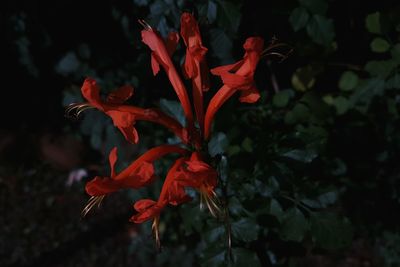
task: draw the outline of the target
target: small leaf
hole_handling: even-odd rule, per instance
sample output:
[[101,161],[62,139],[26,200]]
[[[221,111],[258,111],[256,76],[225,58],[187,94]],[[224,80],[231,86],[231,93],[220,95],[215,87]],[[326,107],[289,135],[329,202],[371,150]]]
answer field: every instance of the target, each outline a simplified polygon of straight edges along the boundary
[[272,199],[270,203],[269,212],[272,215],[276,217],[279,222],[281,220],[284,213],[281,206],[277,200],[273,199]]
[[208,144],[208,148],[210,156],[214,157],[215,156],[218,154],[223,154],[228,145],[228,141],[226,136],[224,133],[220,132],[218,132],[212,137]]
[[326,1],[324,0],[299,0],[299,3],[303,6],[307,8],[311,13],[316,14],[325,15],[328,8],[328,5]]
[[380,13],[378,12],[374,12],[376,13],[369,14],[366,18],[365,22],[367,30],[371,33],[373,33],[377,34],[381,33],[380,17]]
[[253,251],[247,249],[241,248],[233,248],[232,251],[233,259],[233,263],[232,267],[241,267],[246,266],[257,267],[261,267],[261,265],[258,258],[256,253]]
[[289,18],[289,22],[290,22],[294,31],[298,31],[306,26],[307,23],[309,19],[309,15],[306,9],[302,7],[296,7],[292,12]]
[[290,99],[294,94],[292,90],[284,90],[277,92],[273,97],[272,102],[274,106],[278,108],[282,108],[286,106],[289,102]]
[[375,52],[379,53],[383,53],[389,50],[390,46],[390,45],[387,41],[382,38],[376,37],[378,38],[374,38],[370,45],[372,51]]
[[176,119],[181,125],[185,126],[186,123],[185,118],[184,112],[182,106],[179,102],[165,99],[161,99],[159,103],[160,107],[160,109],[166,113],[167,114]]
[[342,96],[340,96],[336,98],[335,97],[333,105],[335,106],[337,114],[340,115],[342,115],[347,112],[350,106],[350,103],[348,99]]
[[339,249],[348,246],[351,242],[353,234],[352,228],[350,222],[345,218],[338,218],[335,214],[331,213],[313,213],[311,216],[311,220],[310,225],[311,229],[311,233],[316,244],[320,247],[325,249],[332,250]]
[[305,233],[306,232],[308,228],[308,224],[306,219],[303,214],[299,209],[295,208],[291,208],[287,211],[286,211],[283,217],[281,226],[280,230],[280,234],[283,240],[290,241],[294,241],[299,242],[303,240]]
[[238,221],[234,222],[231,226],[232,228],[232,232],[233,236],[239,240],[246,242],[250,242],[256,240],[258,237],[258,233],[260,229],[260,226],[253,219],[249,218],[243,218]]
[[378,76],[384,78],[386,78],[393,70],[398,64],[396,61],[392,60],[383,60],[379,61],[369,61],[365,66],[365,70],[370,73],[370,75],[374,76]]
[[339,88],[344,91],[349,91],[353,89],[357,86],[358,82],[358,75],[351,71],[345,71],[340,78],[339,83]]
[[213,23],[216,20],[217,16],[217,7],[216,3],[212,1],[208,1],[207,12],[207,18],[209,22],[209,23]]
[[244,151],[251,153],[253,150],[253,142],[250,138],[246,137],[243,141],[242,143],[242,147]]
[[309,65],[296,69],[295,73],[292,76],[292,77],[291,81],[294,88],[298,91],[304,92],[313,87],[315,83],[315,79],[316,71]]
[[310,163],[311,162],[317,157],[317,153],[314,152],[316,151],[308,151],[304,150],[294,149],[284,153],[282,156],[298,161],[306,163]]
[[307,32],[308,34],[315,43],[320,44],[326,46],[331,46],[335,36],[334,27],[332,19],[327,19],[327,18],[320,15],[313,15],[308,24],[307,25]]
[[399,64],[400,62],[400,45],[399,43],[395,45],[394,45],[392,49],[391,50],[391,54],[394,60],[396,60]]

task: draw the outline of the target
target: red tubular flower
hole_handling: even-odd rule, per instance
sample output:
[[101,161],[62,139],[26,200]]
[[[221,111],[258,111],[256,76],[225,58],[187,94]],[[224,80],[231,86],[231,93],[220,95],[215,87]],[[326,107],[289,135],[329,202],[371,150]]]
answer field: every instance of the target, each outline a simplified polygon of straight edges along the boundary
[[246,51],[242,60],[234,64],[218,67],[211,70],[214,75],[220,76],[224,84],[215,95],[214,95],[209,104],[205,115],[204,138],[208,139],[210,132],[211,124],[216,113],[221,106],[237,91],[241,90],[241,95],[239,99],[242,102],[253,103],[257,101],[260,96],[254,82],[254,72],[261,55],[264,45],[263,39],[258,37],[249,37],[243,46]]
[[187,48],[185,60],[183,67],[185,77],[192,79],[192,89],[194,105],[196,113],[197,120],[202,130],[203,127],[204,119],[203,94],[203,91],[207,91],[209,88],[208,68],[205,59],[205,55],[208,49],[202,45],[202,40],[197,22],[193,16],[190,13],[184,12],[181,17],[181,35]]
[[105,178],[97,176],[86,184],[86,192],[92,196],[100,196],[111,193],[123,188],[140,188],[152,182],[155,178],[154,171],[153,162],[167,154],[176,153],[183,155],[187,153],[187,150],[175,145],[162,145],[149,150],[133,162],[128,167],[118,174],[115,173],[114,166],[117,160],[117,148],[112,149],[109,156],[109,160],[111,169],[111,176]]
[[[142,40],[152,51],[152,63],[153,73],[156,74],[159,69],[159,64],[163,67],[182,105],[188,125],[188,128],[192,130],[194,129],[193,118],[190,101],[185,87],[181,79],[178,74],[174,65],[172,61],[168,49],[169,46],[171,52],[173,46],[171,41],[168,41],[169,44],[168,47],[164,41],[158,33],[143,21],[139,21],[143,24],[144,28],[141,33],[142,35]],[[176,37],[166,39],[169,40],[177,40],[175,33],[174,36]]]
[[125,105],[121,104],[133,95],[133,88],[129,86],[122,87],[109,94],[106,101],[102,101],[100,97],[100,90],[95,80],[91,78],[87,78],[84,82],[81,90],[84,97],[89,103],[87,104],[79,104],[69,109],[71,110],[75,107],[79,108],[78,114],[87,108],[94,107],[104,112],[112,118],[114,125],[120,129],[124,136],[130,143],[138,143],[138,134],[134,126],[135,122],[138,120],[142,120],[154,122],[162,125],[166,127],[176,134],[184,143],[188,143],[188,135],[185,129],[180,124],[180,123],[171,117],[160,111],[155,109],[145,109],[133,106]]

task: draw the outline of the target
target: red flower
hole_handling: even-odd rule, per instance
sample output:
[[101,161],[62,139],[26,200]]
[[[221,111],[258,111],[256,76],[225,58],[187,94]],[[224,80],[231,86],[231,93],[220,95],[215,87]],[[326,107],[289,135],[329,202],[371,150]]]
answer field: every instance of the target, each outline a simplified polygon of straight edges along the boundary
[[[159,69],[159,64],[163,67],[182,105],[189,129],[193,129],[194,126],[193,121],[193,116],[189,99],[186,89],[181,79],[178,74],[174,65],[171,59],[168,49],[169,46],[171,52],[173,45],[167,45],[158,33],[158,32],[154,30],[148,25],[145,22],[141,21],[144,27],[141,33],[142,35],[142,40],[152,51],[152,63],[153,73],[156,74]],[[170,40],[174,40],[174,41],[178,39],[175,34],[173,34],[174,38],[167,38],[168,42],[171,43]]]
[[171,117],[160,111],[155,109],[145,109],[128,105],[123,105],[121,104],[133,95],[133,88],[129,86],[122,87],[109,94],[105,102],[100,99],[100,90],[95,80],[91,78],[86,78],[81,90],[84,97],[90,103],[78,104],[73,104],[67,109],[67,113],[71,113],[75,109],[78,116],[84,110],[93,107],[104,112],[111,117],[115,126],[120,129],[120,130],[128,141],[132,143],[138,143],[138,134],[136,130],[133,126],[137,120],[142,120],[154,122],[162,125],[174,132],[184,143],[189,143],[187,131],[180,124],[180,123]]
[[192,79],[192,87],[194,105],[198,122],[201,128],[203,128],[204,118],[203,95],[203,91],[207,91],[209,88],[208,68],[205,59],[205,55],[207,51],[207,48],[203,46],[198,25],[194,17],[189,13],[184,12],[181,17],[181,35],[187,48],[185,60],[183,67],[185,77]]
[[215,114],[220,107],[237,91],[241,91],[241,95],[239,99],[242,102],[252,103],[257,101],[260,96],[254,82],[254,73],[262,52],[264,45],[263,39],[256,37],[252,37],[247,39],[243,46],[246,51],[242,60],[234,64],[218,67],[211,70],[214,75],[220,76],[224,84],[213,97],[210,102],[206,111],[205,122],[204,138],[208,139],[210,132],[211,124]]
[[120,189],[127,188],[139,188],[145,186],[153,181],[155,177],[154,172],[153,162],[167,154],[176,153],[183,155],[188,152],[184,149],[173,145],[163,145],[150,149],[132,163],[124,170],[118,174],[115,173],[114,166],[117,160],[117,149],[113,148],[109,155],[109,160],[111,169],[111,173],[110,177],[101,177],[97,176],[86,184],[86,192],[92,196],[99,196],[114,192]]

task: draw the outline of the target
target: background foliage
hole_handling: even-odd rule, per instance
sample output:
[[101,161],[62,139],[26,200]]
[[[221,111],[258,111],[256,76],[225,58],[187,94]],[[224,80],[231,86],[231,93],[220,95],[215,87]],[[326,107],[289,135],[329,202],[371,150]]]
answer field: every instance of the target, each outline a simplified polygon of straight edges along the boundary
[[[257,1],[204,0],[200,1],[135,0],[110,2],[39,1],[6,3],[1,18],[6,40],[3,52],[5,104],[1,106],[0,181],[0,265],[5,266],[229,266],[398,266],[400,262],[400,231],[395,215],[400,207],[400,171],[398,163],[400,143],[399,113],[400,90],[400,8],[395,1],[381,1],[367,4],[362,1],[297,0],[269,1],[262,8]],[[96,174],[108,173],[106,156],[111,147],[118,145],[122,168],[144,150],[157,144],[177,142],[163,129],[144,123],[138,124],[142,142],[137,146],[128,145],[109,119],[97,112],[88,112],[80,122],[69,122],[63,118],[62,106],[80,100],[79,88],[85,76],[95,77],[106,91],[128,82],[137,88],[131,104],[142,106],[157,106],[182,120],[181,111],[165,75],[151,76],[149,52],[140,41],[140,27],[136,19],[144,18],[164,35],[172,29],[178,29],[180,14],[183,10],[194,12],[198,18],[204,42],[209,49],[208,62],[211,67],[232,62],[242,56],[242,44],[247,36],[258,35],[269,41],[275,37],[292,47],[293,51],[287,59],[273,58],[262,60],[256,72],[256,82],[262,93],[262,100],[256,105],[241,105],[234,99],[226,104],[218,114],[209,150],[220,173],[220,195],[229,208],[229,222],[218,221],[199,209],[197,201],[163,212],[161,229],[163,252],[156,253],[148,224],[134,225],[127,221],[133,210],[130,204],[141,197],[154,197],[159,193],[162,181],[147,189],[121,192],[109,197],[99,210],[82,219],[79,214],[87,198],[83,190],[85,182]],[[76,168],[85,168],[89,175],[66,184],[68,174]],[[162,178],[170,161],[157,162],[158,172]],[[227,250],[227,230],[232,232],[232,251]],[[179,49],[174,58],[177,63],[182,62],[184,49]],[[218,79],[212,79],[211,96],[218,87]]]

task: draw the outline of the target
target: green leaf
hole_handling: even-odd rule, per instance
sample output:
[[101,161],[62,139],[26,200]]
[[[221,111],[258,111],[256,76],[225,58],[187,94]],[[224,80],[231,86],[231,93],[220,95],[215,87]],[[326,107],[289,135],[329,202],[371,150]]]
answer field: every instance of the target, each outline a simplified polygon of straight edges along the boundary
[[391,59],[391,60],[371,61],[368,62],[365,67],[365,70],[371,74],[369,75],[385,78],[391,73],[398,64],[396,61]]
[[216,28],[218,29],[211,29],[210,32],[210,42],[213,54],[224,63],[228,63],[231,61],[232,57],[231,50],[232,52],[232,47],[233,45],[231,40],[222,29]]
[[170,100],[164,99],[160,99],[159,105],[161,110],[165,112],[165,113],[178,120],[179,123],[184,126],[186,125],[185,117],[183,109],[181,104],[177,101]]
[[308,228],[308,223],[302,212],[299,209],[295,208],[290,208],[290,209],[286,211],[282,219],[282,222],[280,230],[280,235],[283,240],[290,241],[294,241],[298,242],[302,241],[306,232]]
[[361,108],[361,111],[364,112],[367,110],[371,101],[375,96],[382,95],[384,90],[385,84],[384,80],[377,78],[373,78],[366,80],[361,84],[350,98],[350,102],[352,106],[356,105]]
[[210,156],[214,157],[215,156],[218,154],[223,154],[228,145],[228,141],[226,136],[224,133],[220,132],[218,132],[212,137],[208,144],[208,148]]
[[339,249],[350,245],[353,235],[352,227],[348,219],[344,218],[338,218],[335,214],[331,213],[313,213],[311,216],[310,226],[311,228],[311,233],[316,244],[318,246],[324,249],[333,250]]
[[313,15],[308,24],[307,25],[307,32],[308,34],[315,43],[326,46],[331,46],[335,36],[333,21],[331,19],[327,19],[327,18],[320,15]]
[[397,73],[394,75],[386,81],[385,86],[386,88],[390,88],[391,90],[391,88],[400,89],[400,74]]
[[380,13],[378,12],[374,12],[376,13],[369,14],[366,18],[365,23],[367,30],[371,33],[373,33],[377,34],[381,33],[380,17]]
[[316,14],[325,15],[328,8],[328,5],[326,1],[324,0],[299,0],[299,3],[303,6],[307,8],[311,13]]
[[311,162],[318,156],[316,152],[314,151],[298,150],[300,149],[294,149],[288,151],[283,154],[282,155],[282,156],[298,161],[305,163],[309,163]]
[[394,45],[392,49],[391,50],[391,54],[394,60],[396,60],[397,63],[400,63],[400,45],[399,43],[395,45]]
[[340,115],[341,115],[345,114],[348,110],[350,106],[350,103],[348,99],[342,96],[340,96],[336,98],[335,97],[333,105],[335,106],[337,114]]
[[375,52],[379,53],[383,53],[389,50],[390,46],[390,44],[385,40],[383,38],[377,37],[378,38],[374,38],[370,45],[372,51]]
[[290,22],[294,31],[298,31],[306,26],[307,23],[309,19],[309,15],[306,9],[302,7],[296,7],[292,12],[289,18],[289,22]]
[[256,253],[253,251],[247,249],[241,248],[233,248],[232,251],[233,259],[233,263],[232,267],[241,267],[246,266],[257,267],[261,267],[261,265],[258,258]]
[[273,97],[272,102],[274,106],[278,108],[282,108],[286,106],[289,102],[290,98],[294,96],[294,92],[291,90],[284,90],[277,92]]
[[256,221],[250,218],[243,218],[238,221],[234,222],[231,226],[233,236],[237,239],[246,242],[250,242],[255,240],[258,238],[258,234],[260,229],[260,227],[256,222]]
[[238,3],[234,3],[224,0],[217,0],[217,2],[220,6],[220,8],[218,8],[218,16],[217,14],[218,23],[221,27],[221,28],[230,30],[231,33],[236,33],[240,24],[241,18],[241,5]]
[[351,71],[345,71],[340,78],[339,83],[338,85],[341,90],[345,91],[349,91],[353,89],[357,86],[358,82],[358,75]]
[[208,1],[207,12],[207,18],[209,23],[213,23],[216,20],[217,16],[217,5],[216,3],[212,1]]
[[246,137],[243,141],[242,143],[242,147],[244,151],[251,153],[253,150],[253,142],[250,138]]
[[272,198],[270,203],[269,210],[269,214],[270,214],[277,218],[278,221],[281,221],[282,217],[284,213],[281,206],[277,200],[273,199]]

